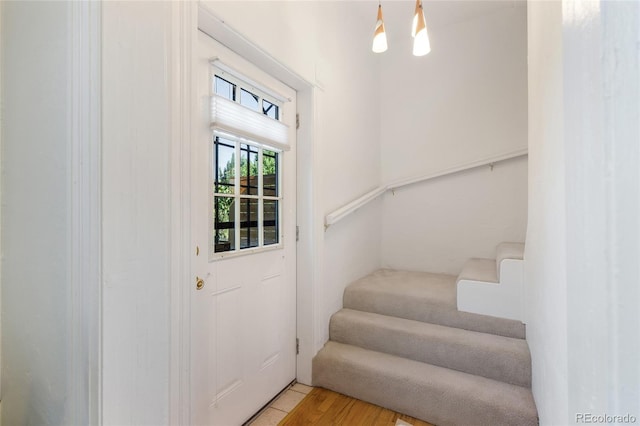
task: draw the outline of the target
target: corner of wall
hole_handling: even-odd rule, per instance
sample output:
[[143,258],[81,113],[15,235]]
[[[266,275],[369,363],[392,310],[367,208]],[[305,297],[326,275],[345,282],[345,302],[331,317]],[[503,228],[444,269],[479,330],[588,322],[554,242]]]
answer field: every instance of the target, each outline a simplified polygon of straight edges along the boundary
[[528,65],[529,169],[528,176],[529,194],[527,240],[525,251],[525,283],[527,334],[532,360],[532,389],[538,410],[541,424],[565,424],[568,417],[567,411],[568,399],[567,317],[566,222],[563,120],[563,79],[562,2],[528,2]]

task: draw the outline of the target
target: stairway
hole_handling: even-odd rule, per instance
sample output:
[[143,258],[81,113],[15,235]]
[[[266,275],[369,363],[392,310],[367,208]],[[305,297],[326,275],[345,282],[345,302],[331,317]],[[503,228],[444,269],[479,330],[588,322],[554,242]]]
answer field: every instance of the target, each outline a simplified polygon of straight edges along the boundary
[[313,384],[406,414],[440,426],[451,425],[538,425],[537,413],[531,392],[531,361],[523,324],[519,321],[459,311],[456,307],[456,277],[422,272],[380,270],[349,285],[344,291],[344,308],[332,316],[330,323],[330,340],[313,360]]

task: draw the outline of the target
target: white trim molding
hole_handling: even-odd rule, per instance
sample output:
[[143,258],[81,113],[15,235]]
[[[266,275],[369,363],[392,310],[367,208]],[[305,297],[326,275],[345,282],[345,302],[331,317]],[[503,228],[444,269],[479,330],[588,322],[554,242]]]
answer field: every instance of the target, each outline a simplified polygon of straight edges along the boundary
[[171,143],[171,276],[170,295],[171,299],[170,340],[170,391],[169,420],[172,425],[190,425],[190,287],[190,263],[191,255],[190,238],[191,224],[190,220],[191,196],[190,185],[191,143],[196,97],[196,92],[193,76],[193,52],[197,35],[197,18],[198,8],[196,2],[173,2],[171,6],[171,46],[169,64],[169,78],[171,101],[170,121]]
[[299,346],[296,369],[297,381],[308,385],[312,385],[312,360],[325,341],[317,342],[326,324],[321,320],[320,291],[323,280],[324,243],[323,216],[321,197],[322,191],[322,181],[318,178],[321,162],[321,149],[314,141],[318,140],[318,105],[317,107],[319,87],[310,85],[297,91],[297,107],[300,120],[300,125],[297,135],[297,206],[296,210],[299,239],[296,252],[297,264],[296,276],[297,284],[297,334]]
[[325,220],[325,229],[333,225],[386,192],[390,190],[393,191],[399,188],[410,185],[445,176],[484,166],[492,166],[497,163],[519,157],[528,155],[528,148],[524,148],[489,157],[476,161],[455,166],[439,171],[411,178],[404,179],[392,182],[388,184],[380,186],[372,190],[341,207],[326,215]]
[[268,74],[276,77],[282,82],[288,86],[298,91],[305,90],[311,87],[317,87],[317,85],[309,82],[283,64],[259,46],[251,41],[228,25],[225,20],[218,16],[205,3],[199,3],[198,14],[198,28],[248,61],[254,64],[259,65],[262,70]]
[[101,171],[101,4],[94,2],[69,2],[70,33],[69,82],[71,114],[68,121],[70,138],[69,154],[70,168],[70,260],[71,302],[69,327],[71,337],[69,363],[71,397],[69,411],[69,418],[73,424],[101,424]]

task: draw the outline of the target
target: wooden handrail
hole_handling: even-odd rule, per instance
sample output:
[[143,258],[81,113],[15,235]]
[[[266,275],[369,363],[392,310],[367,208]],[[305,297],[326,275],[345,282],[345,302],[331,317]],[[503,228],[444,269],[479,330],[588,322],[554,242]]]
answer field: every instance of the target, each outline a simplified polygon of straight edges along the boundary
[[496,163],[519,157],[528,155],[528,148],[523,148],[517,150],[449,168],[436,172],[412,178],[404,179],[380,186],[370,191],[328,214],[325,218],[325,229],[336,223],[360,208],[379,197],[387,191],[433,179],[444,176],[457,173],[487,165],[491,166]]

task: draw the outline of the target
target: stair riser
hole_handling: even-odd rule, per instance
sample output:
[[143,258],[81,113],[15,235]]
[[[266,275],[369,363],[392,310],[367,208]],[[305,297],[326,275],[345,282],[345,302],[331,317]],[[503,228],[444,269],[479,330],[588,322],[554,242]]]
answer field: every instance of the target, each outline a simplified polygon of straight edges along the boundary
[[323,387],[442,426],[451,425],[499,425],[530,426],[537,425],[537,415],[531,392],[527,389],[446,369],[374,352],[355,349],[346,345],[330,343],[313,360],[313,385]]
[[330,325],[330,340],[418,361],[525,387],[531,387],[530,355],[526,342],[520,339],[513,339],[432,325],[345,310],[339,312],[332,317]]
[[479,278],[473,278],[473,273],[467,272],[465,278],[460,274],[457,284],[457,306],[458,310],[481,315],[486,315],[520,321],[524,321],[525,308],[524,304],[523,277],[524,264],[522,260],[504,259],[499,265],[500,275],[500,284],[486,282]]

